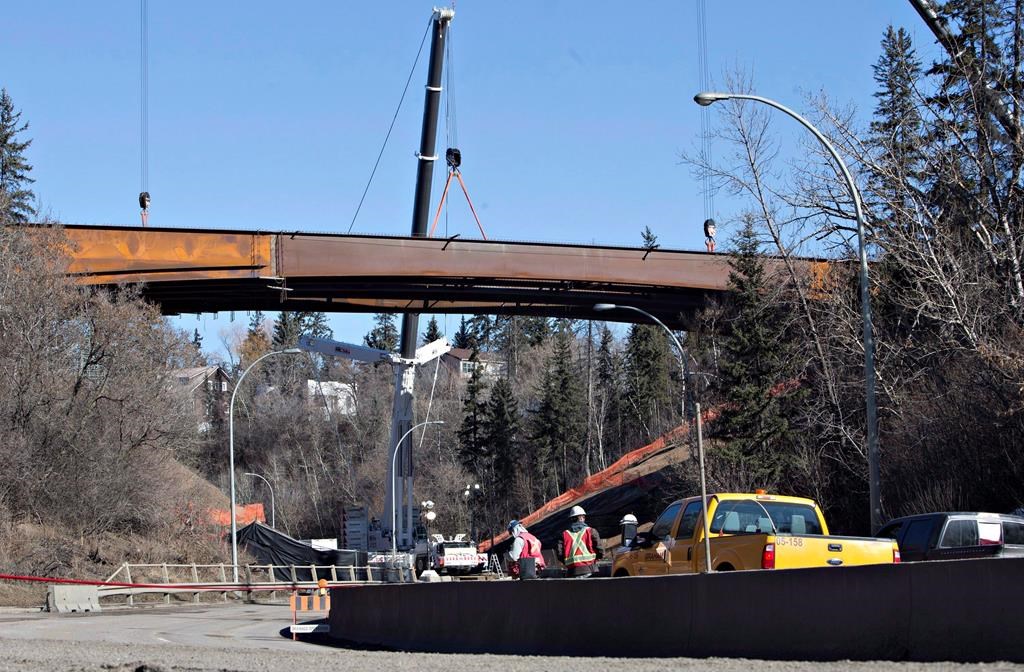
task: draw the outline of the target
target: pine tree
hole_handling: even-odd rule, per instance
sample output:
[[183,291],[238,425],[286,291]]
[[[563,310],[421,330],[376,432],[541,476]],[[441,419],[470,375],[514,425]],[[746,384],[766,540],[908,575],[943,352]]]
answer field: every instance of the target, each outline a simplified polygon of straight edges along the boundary
[[544,317],[524,317],[522,330],[530,346],[535,347],[543,344],[550,336],[552,332],[550,321]]
[[291,348],[296,347],[299,338],[303,332],[303,320],[302,313],[290,311],[282,311],[278,317],[274,324],[272,342],[273,346],[277,349]]
[[394,315],[387,313],[379,313],[374,315],[375,327],[363,338],[366,346],[389,352],[395,352],[398,348],[399,334],[395,324],[395,320]]
[[602,325],[597,355],[597,390],[596,397],[601,426],[599,457],[599,468],[603,468],[616,457],[625,452],[622,442],[622,362],[614,351],[614,336],[607,325]]
[[37,214],[32,204],[34,200],[34,194],[28,186],[35,181],[27,175],[33,170],[23,154],[31,144],[33,140],[18,141],[17,136],[27,130],[29,126],[27,122],[20,124],[21,112],[15,112],[13,102],[6,89],[0,89],[0,222],[27,223]]
[[561,320],[555,333],[554,345],[541,384],[539,409],[534,416],[532,437],[535,447],[533,469],[535,485],[542,485],[541,497],[545,498],[556,490],[563,490],[572,486],[582,473],[580,461],[586,418],[583,389],[572,354],[572,333],[566,321]]
[[[510,493],[518,474],[521,455],[520,438],[520,420],[518,406],[511,384],[507,378],[502,377],[498,379],[493,388],[487,405],[484,430],[485,442],[492,456],[491,474],[489,491]],[[496,500],[497,510],[493,512],[499,520],[507,520],[513,517],[512,501],[507,496]]]
[[645,226],[644,230],[642,233],[643,249],[649,252],[653,251],[659,248],[660,246],[657,242],[657,237],[651,230],[649,226]]
[[202,349],[202,344],[203,338],[196,327],[191,342],[196,354],[196,361],[201,363],[201,365],[206,365],[206,358]]
[[436,317],[432,316],[428,323],[426,331],[421,336],[422,343],[427,344],[435,341],[443,337],[443,335],[439,327]]
[[333,331],[329,325],[326,313],[322,312],[303,312],[299,314],[300,318],[301,333],[315,338],[331,339],[333,335]]
[[630,329],[624,353],[625,365],[624,403],[628,440],[635,444],[649,441],[668,429],[675,415],[676,404],[672,402],[671,392],[672,368],[676,368],[670,350],[669,339],[659,326],[633,325]]
[[473,369],[465,390],[463,405],[463,421],[458,433],[460,444],[460,457],[464,466],[477,476],[479,480],[484,480],[490,465],[490,452],[485,441],[486,404],[484,397],[486,386],[483,376],[483,367],[479,365],[479,357],[475,350],[471,353],[469,361],[473,364]]
[[461,317],[460,326],[453,339],[453,346],[462,349],[476,349],[477,345],[475,340],[467,324],[465,317]]
[[492,335],[494,328],[494,323],[490,316],[483,314],[476,314],[469,320],[468,327],[475,349],[482,351],[490,351]]
[[721,449],[722,456],[733,466],[737,478],[748,480],[745,484],[748,489],[757,487],[772,488],[779,485],[787,462],[787,439],[789,424],[782,410],[782,396],[775,387],[787,381],[787,339],[783,336],[780,310],[769,300],[770,289],[752,220],[748,219],[737,235],[735,253],[729,265],[730,315],[720,360],[720,381],[726,400],[715,427],[715,435],[728,443]]

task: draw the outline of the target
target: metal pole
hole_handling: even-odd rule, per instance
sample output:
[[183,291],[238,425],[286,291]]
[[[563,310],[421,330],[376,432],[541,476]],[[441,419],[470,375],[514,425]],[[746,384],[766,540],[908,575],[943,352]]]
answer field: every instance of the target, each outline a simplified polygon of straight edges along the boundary
[[[397,512],[395,502],[395,485],[392,481],[391,504],[393,518],[392,523],[393,525],[391,537],[392,543],[392,563],[397,553]],[[403,440],[416,429],[422,426],[432,424],[444,424],[444,421],[426,421],[417,424],[410,428],[397,442],[400,446]],[[392,473],[394,479],[395,467],[395,461],[399,452],[396,445],[396,449],[393,455],[392,462]]]
[[705,475],[704,453],[702,435],[702,421],[700,403],[695,401],[697,437],[701,492],[705,563],[706,571],[710,572],[713,571],[711,567],[710,539],[709,535],[710,531],[710,526],[707,514],[707,495]]
[[236,511],[236,493],[234,463],[234,446],[233,409],[237,392],[246,375],[262,360],[274,355],[285,354],[297,354],[303,351],[296,349],[288,349],[268,352],[255,360],[239,377],[232,392],[229,404],[229,469],[230,491],[230,511],[232,552],[233,582],[238,584],[237,520]]
[[250,472],[246,472],[243,474],[258,478],[264,481],[267,485],[270,491],[271,501],[271,527],[276,529],[275,501],[273,488],[268,479],[258,474]]
[[879,530],[882,523],[880,500],[880,476],[873,337],[868,272],[865,225],[860,195],[853,178],[844,161],[827,138],[807,120],[789,108],[773,100],[759,96],[744,94],[702,92],[693,97],[696,103],[706,106],[721,100],[736,99],[749,100],[762,103],[779,110],[796,120],[814,135],[837,163],[853,199],[856,214],[859,261],[859,275],[865,369],[866,436],[869,477],[870,522],[872,535]]
[[[708,527],[707,512],[707,502],[700,414],[700,406],[698,401],[695,405],[697,415],[698,447],[701,488],[701,505],[705,528],[705,535],[704,539],[706,562],[705,572],[711,572],[710,551],[710,544],[708,535],[706,531]],[[676,346],[680,355],[680,362],[685,381],[686,371],[686,354],[685,350],[673,332],[658,318],[644,310],[632,306],[617,304],[596,304],[593,309],[600,311],[610,310],[616,308],[630,310],[644,315],[665,330]],[[697,392],[695,387],[693,393],[696,400]],[[683,403],[685,409],[685,392]]]

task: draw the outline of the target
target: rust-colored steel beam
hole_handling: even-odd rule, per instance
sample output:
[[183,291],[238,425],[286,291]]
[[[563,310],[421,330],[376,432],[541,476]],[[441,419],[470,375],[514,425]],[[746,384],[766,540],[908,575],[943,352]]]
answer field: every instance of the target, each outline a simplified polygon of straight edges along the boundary
[[71,252],[70,272],[84,285],[143,284],[143,295],[160,305],[165,314],[235,310],[311,310],[337,312],[501,313],[607,319],[609,315],[592,313],[594,303],[619,303],[637,306],[677,326],[706,303],[708,297],[726,290],[730,268],[728,255],[666,250],[647,251],[637,248],[425,238],[387,237],[197,229],[193,230],[102,226],[65,226]]

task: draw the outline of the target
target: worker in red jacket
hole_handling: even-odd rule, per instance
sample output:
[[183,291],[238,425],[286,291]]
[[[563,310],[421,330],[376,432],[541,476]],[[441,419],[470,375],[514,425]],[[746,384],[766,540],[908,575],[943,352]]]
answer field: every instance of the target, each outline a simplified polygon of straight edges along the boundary
[[578,578],[587,578],[596,570],[596,562],[604,556],[601,547],[601,540],[597,530],[588,526],[585,521],[586,512],[581,506],[573,506],[570,512],[571,526],[563,532],[562,539],[559,544],[559,555],[567,569],[568,576]]
[[533,535],[517,520],[512,520],[508,525],[508,531],[513,537],[513,545],[509,552],[510,566],[510,573],[513,577],[524,580],[537,578],[537,572],[544,569],[545,565],[541,550],[541,542]]

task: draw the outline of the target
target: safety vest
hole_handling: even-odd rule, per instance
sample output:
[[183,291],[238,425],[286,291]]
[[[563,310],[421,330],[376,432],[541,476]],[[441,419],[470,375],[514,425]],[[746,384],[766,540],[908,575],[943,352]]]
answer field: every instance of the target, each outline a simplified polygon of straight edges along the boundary
[[592,564],[597,557],[594,551],[590,527],[586,527],[578,532],[567,530],[563,531],[563,543],[565,551],[564,565],[569,568],[578,566]]
[[541,542],[535,536],[528,532],[523,532],[518,536],[525,542],[519,559],[528,558],[535,558],[537,567],[540,568],[544,567],[543,557],[541,551]]

